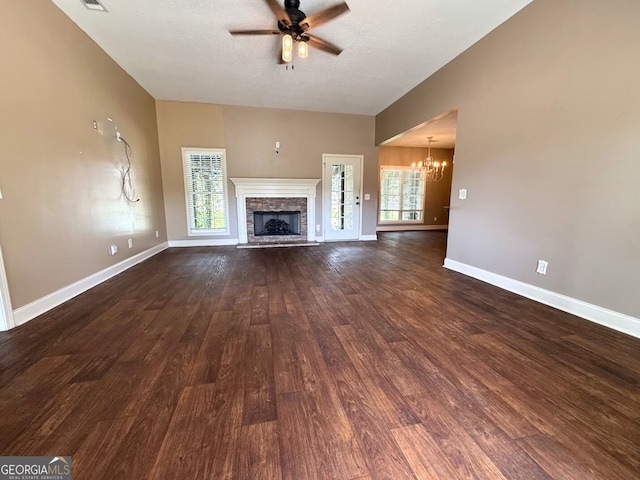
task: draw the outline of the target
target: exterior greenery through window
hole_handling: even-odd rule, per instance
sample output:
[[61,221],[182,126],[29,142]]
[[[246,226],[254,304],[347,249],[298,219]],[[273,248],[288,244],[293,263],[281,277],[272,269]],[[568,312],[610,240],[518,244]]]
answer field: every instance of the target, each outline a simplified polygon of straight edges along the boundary
[[212,235],[229,233],[228,206],[226,188],[227,184],[225,154],[225,149],[190,149],[182,148],[183,161],[189,235]]
[[380,200],[379,223],[418,223],[423,221],[425,194],[425,175],[422,169],[394,166],[382,166],[380,178]]

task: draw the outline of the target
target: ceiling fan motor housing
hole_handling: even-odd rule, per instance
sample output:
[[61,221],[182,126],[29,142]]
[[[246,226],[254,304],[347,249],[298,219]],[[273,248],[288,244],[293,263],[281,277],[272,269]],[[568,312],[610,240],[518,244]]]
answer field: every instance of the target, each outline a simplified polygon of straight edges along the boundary
[[285,10],[291,21],[291,25],[286,25],[279,21],[278,24],[278,29],[283,32],[291,34],[294,38],[299,39],[304,32],[304,30],[300,24],[300,22],[306,18],[306,14],[299,9],[300,4],[299,0],[285,0]]

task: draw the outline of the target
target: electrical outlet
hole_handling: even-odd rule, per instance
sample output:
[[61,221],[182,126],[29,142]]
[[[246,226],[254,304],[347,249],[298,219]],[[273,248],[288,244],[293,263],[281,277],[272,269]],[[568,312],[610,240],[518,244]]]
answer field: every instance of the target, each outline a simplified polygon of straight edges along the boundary
[[121,133],[118,131],[116,131],[116,135],[117,141],[121,141]]
[[546,275],[548,264],[548,262],[543,260],[539,260],[538,262],[538,266],[537,267],[536,272],[542,275]]
[[371,198],[370,194],[366,193],[365,192],[364,199],[365,200],[370,200]]
[[117,245],[113,244],[111,246],[110,244],[109,251],[110,255],[116,255],[118,251]]
[[437,221],[437,217],[433,217],[433,221],[436,222]]
[[93,129],[97,131],[98,129],[98,124],[96,120],[94,120],[93,119],[92,124]]
[[155,233],[155,237],[158,238],[159,238],[159,231],[156,230]]
[[133,241],[130,237],[128,240],[128,248],[132,248],[133,246]]
[[459,194],[458,198],[461,200],[465,200],[467,197],[467,189],[459,189]]

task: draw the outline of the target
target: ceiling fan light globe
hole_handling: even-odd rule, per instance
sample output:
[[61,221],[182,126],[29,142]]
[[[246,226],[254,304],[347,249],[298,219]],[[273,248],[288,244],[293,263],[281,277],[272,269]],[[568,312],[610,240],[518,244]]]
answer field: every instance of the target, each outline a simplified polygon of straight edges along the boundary
[[298,57],[302,59],[307,58],[309,54],[309,49],[308,44],[304,41],[300,41],[298,45]]
[[289,34],[285,34],[282,38],[282,47],[283,51],[292,51],[293,47],[293,39],[291,35]]

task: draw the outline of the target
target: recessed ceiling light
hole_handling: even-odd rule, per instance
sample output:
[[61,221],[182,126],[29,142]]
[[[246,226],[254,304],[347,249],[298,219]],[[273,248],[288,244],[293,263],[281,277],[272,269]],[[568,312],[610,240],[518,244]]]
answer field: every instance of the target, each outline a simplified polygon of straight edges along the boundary
[[105,8],[99,0],[80,0],[81,2],[86,7],[91,10],[107,12],[106,8]]

